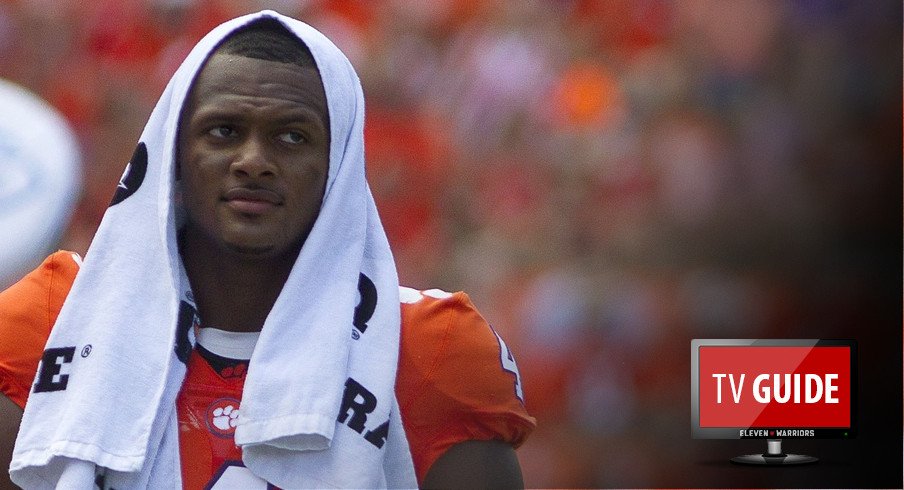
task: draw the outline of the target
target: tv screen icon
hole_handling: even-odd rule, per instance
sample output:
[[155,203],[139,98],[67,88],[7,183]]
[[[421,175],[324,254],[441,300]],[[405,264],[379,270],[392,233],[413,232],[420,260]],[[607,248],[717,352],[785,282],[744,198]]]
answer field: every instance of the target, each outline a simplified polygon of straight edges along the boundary
[[816,462],[816,457],[785,454],[781,449],[781,440],[789,438],[850,438],[856,434],[857,388],[857,349],[855,340],[829,339],[693,339],[691,349],[691,424],[693,437],[700,439],[767,439],[767,451],[762,454],[742,456],[731,459],[736,463],[759,464],[798,464]]

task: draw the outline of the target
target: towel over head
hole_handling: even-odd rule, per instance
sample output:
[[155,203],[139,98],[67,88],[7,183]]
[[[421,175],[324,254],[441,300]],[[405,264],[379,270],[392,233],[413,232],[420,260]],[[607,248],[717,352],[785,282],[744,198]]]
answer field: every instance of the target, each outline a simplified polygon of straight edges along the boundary
[[[309,48],[323,82],[329,115],[330,137],[328,176],[320,212],[266,321],[250,362],[235,433],[235,444],[242,446],[244,464],[252,473],[282,488],[319,487],[415,487],[416,479],[394,392],[399,351],[400,319],[397,270],[364,173],[364,100],[360,82],[350,62],[332,42],[308,25],[269,10],[233,19],[215,28],[197,44],[173,76],[153,111],[48,340],[36,381],[26,406],[11,465],[12,481],[26,488],[86,488],[102,473],[107,488],[175,487],[181,482],[175,401],[186,373],[186,361],[193,346],[196,310],[177,241],[179,225],[175,183],[179,119],[193,83],[208,58],[231,33],[262,19],[275,19]],[[368,404],[366,421],[348,406]]]

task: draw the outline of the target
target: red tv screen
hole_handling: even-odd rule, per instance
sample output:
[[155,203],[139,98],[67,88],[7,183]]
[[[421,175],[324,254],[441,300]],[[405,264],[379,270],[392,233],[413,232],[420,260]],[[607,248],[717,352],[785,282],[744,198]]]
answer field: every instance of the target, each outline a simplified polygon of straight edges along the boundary
[[737,339],[695,339],[692,343],[692,429],[696,438],[775,438],[852,437],[855,428],[856,400],[856,346],[854,341],[843,340]]

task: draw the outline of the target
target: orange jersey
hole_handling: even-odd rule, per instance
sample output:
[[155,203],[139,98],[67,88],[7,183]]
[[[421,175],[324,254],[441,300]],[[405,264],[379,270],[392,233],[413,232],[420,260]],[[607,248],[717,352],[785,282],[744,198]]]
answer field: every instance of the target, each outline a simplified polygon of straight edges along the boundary
[[[259,480],[257,487],[265,489],[267,484],[244,469],[240,448],[234,444],[235,421],[239,412],[246,370],[246,364],[233,367],[229,373],[217,372],[195,349],[189,358],[186,377],[177,399],[177,409],[180,439],[180,455],[182,466],[183,489],[214,488],[220,479],[234,487],[237,479],[236,472],[247,480]],[[256,486],[245,484],[245,488]]]
[[[400,356],[396,393],[418,480],[422,481],[432,464],[452,445],[467,440],[501,440],[518,447],[533,429],[535,421],[524,409],[519,375],[511,352],[478,312],[465,293],[421,292],[402,287]],[[233,442],[234,421],[239,409],[244,381],[244,368],[218,373],[195,350],[189,359],[188,371],[177,401],[184,488],[213,488],[219,479],[228,478],[231,483],[252,484],[256,477],[245,470],[241,462],[241,450]],[[57,252],[46,259],[42,265],[0,295],[0,391],[21,407],[25,406],[48,337],[79,268],[80,260],[77,255],[67,252]]]

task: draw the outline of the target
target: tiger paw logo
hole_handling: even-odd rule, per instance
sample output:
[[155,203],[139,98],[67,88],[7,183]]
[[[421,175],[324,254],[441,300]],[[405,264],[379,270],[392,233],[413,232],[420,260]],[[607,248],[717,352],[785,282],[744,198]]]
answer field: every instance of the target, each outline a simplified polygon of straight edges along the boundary
[[209,407],[207,411],[207,426],[211,433],[223,437],[233,437],[239,414],[239,401],[232,398],[222,398],[213,402]]

